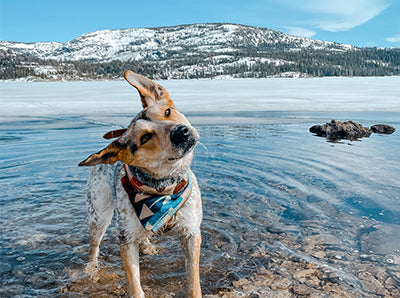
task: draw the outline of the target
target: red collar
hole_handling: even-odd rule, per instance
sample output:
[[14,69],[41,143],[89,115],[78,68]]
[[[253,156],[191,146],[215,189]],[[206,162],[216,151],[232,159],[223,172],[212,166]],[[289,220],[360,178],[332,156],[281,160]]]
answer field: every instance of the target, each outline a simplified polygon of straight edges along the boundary
[[143,184],[134,177],[129,170],[129,167],[124,164],[121,173],[121,181],[123,184],[130,183],[136,191],[136,192],[145,194],[154,195],[169,195],[177,193],[187,186],[188,182],[188,178],[187,176],[179,182],[162,188],[157,189]]

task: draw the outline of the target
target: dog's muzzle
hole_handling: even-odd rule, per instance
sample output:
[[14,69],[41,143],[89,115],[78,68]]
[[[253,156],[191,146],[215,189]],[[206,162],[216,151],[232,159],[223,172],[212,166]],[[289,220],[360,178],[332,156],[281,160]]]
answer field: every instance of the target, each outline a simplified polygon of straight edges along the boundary
[[193,148],[197,141],[188,127],[183,125],[178,125],[171,131],[170,136],[171,143],[172,143],[174,147],[181,149],[184,153],[188,152],[189,150]]

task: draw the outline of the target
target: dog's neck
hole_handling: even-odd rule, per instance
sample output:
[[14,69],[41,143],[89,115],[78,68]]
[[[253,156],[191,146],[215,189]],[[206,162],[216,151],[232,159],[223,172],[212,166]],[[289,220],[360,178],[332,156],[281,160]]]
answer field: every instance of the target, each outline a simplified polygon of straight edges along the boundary
[[173,177],[166,177],[158,179],[157,179],[146,173],[144,171],[137,167],[132,166],[128,166],[130,172],[132,176],[138,180],[141,184],[157,189],[159,189],[167,187],[173,184],[181,182],[184,178],[186,174],[186,172],[185,171],[182,175],[178,175]]

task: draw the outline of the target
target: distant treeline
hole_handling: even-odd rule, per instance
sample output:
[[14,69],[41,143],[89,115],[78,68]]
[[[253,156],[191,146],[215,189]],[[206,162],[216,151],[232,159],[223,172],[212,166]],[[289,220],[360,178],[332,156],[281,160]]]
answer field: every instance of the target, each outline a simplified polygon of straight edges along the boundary
[[[189,56],[181,52],[169,52],[158,59],[146,61],[118,61],[107,62],[85,61],[66,61],[44,60],[33,57],[18,55],[10,51],[0,51],[0,79],[15,79],[28,77],[32,79],[53,80],[63,79],[68,80],[95,79],[120,79],[127,68],[155,79],[187,79],[210,78],[224,75],[233,77],[260,78],[293,73],[303,76],[321,77],[326,76],[385,76],[400,75],[400,48],[361,48],[344,51],[338,51],[301,48],[295,51],[289,51],[273,49],[261,49],[252,47],[241,51],[223,53],[201,52],[193,53]],[[278,64],[270,61],[280,61]]]

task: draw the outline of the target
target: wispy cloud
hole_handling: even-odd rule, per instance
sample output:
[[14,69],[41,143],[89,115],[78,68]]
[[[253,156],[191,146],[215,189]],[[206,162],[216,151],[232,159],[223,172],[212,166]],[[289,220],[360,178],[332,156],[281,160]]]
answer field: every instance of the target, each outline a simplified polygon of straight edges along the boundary
[[306,0],[299,2],[293,2],[289,0],[291,5],[294,5],[296,9],[305,11],[311,14],[310,25],[321,30],[334,32],[341,31],[347,31],[355,27],[363,24],[376,17],[391,5],[392,0],[337,0],[333,1],[313,0]]
[[391,37],[386,38],[387,41],[390,42],[395,43],[400,42],[400,34],[396,34],[398,35],[395,35]]
[[316,34],[316,32],[308,29],[299,27],[285,26],[285,28],[284,26],[286,33],[291,35],[303,37],[310,38]]

